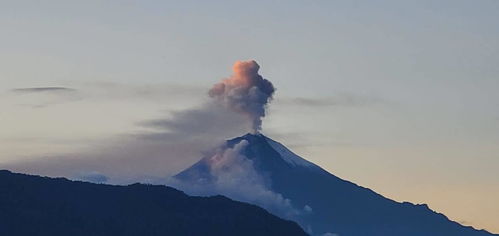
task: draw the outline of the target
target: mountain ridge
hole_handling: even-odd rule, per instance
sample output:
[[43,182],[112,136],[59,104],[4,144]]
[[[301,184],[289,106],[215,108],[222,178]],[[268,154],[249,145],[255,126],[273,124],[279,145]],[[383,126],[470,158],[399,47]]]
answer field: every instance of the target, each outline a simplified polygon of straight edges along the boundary
[[126,186],[99,184],[68,180],[64,178],[53,178],[13,173],[6,170],[0,170],[0,236],[17,236],[30,235],[34,236],[57,235],[164,235],[307,235],[296,223],[279,218],[256,206],[245,203],[234,201],[224,196],[200,197],[193,197],[171,187],[156,185],[133,184]]

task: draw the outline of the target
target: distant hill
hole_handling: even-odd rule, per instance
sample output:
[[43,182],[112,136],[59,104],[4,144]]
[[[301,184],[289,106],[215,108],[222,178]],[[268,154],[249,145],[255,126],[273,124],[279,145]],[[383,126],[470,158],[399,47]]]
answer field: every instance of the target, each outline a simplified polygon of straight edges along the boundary
[[69,236],[89,236],[110,235],[120,236],[187,235],[307,235],[296,223],[281,219],[256,206],[231,200],[223,196],[205,197],[191,197],[178,190],[169,187],[137,184],[126,186],[116,186],[73,181],[61,178],[53,178],[33,176],[13,173],[5,170],[0,170],[0,236],[40,236],[45,235],[56,236],[60,235]]
[[[206,188],[216,194],[223,194],[233,199],[250,202],[265,207],[273,213],[285,218],[287,212],[279,211],[260,203],[258,198],[249,198],[245,195],[238,194],[240,184],[232,183],[233,191],[220,187],[228,181],[223,177],[234,172],[251,172],[246,175],[239,174],[238,176],[249,176],[253,179],[263,179],[265,190],[290,201],[290,207],[303,211],[292,218],[298,222],[313,235],[368,236],[490,236],[495,235],[483,230],[477,230],[450,220],[444,215],[431,210],[426,204],[416,205],[408,202],[400,203],[384,197],[369,189],[339,178],[316,165],[298,156],[281,144],[261,134],[248,134],[227,141],[221,152],[225,155],[237,152],[232,159],[226,156],[207,156],[189,168],[174,177],[186,186],[185,190]],[[235,178],[228,178],[233,183]]]

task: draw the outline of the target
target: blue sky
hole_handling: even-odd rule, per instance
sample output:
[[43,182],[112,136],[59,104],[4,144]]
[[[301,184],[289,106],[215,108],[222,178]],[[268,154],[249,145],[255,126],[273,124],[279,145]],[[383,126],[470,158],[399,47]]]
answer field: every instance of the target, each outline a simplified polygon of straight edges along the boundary
[[[32,167],[29,161],[42,161],[53,156],[75,155],[77,159],[92,156],[96,146],[113,146],[122,139],[150,128],[139,124],[147,120],[183,117],[177,113],[201,106],[208,101],[207,90],[221,79],[230,75],[232,64],[237,60],[254,59],[261,65],[260,73],[278,88],[262,131],[289,146],[299,154],[339,176],[375,190],[398,201],[426,202],[434,209],[445,213],[455,220],[499,233],[499,171],[499,26],[499,1],[442,1],[113,1],[0,1],[0,107],[0,165],[15,166],[16,170],[52,175],[77,176],[86,171],[93,174],[98,168],[99,158],[78,170],[73,167]],[[200,157],[193,151],[190,158],[185,158],[163,168],[154,162],[136,169],[144,176],[160,176],[174,173]],[[119,176],[128,169],[118,166],[113,169],[101,169],[102,174]],[[33,87],[64,87],[72,90],[13,90]]]

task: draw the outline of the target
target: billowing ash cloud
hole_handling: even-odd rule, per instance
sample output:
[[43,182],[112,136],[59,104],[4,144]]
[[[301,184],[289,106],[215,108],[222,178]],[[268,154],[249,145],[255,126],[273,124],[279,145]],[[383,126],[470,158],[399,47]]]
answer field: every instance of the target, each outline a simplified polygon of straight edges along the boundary
[[271,82],[257,73],[260,67],[255,61],[251,60],[252,61],[237,61],[233,67],[233,75],[214,85],[209,92],[210,96],[217,99],[222,102],[225,106],[234,111],[244,114],[250,119],[252,131],[256,132],[261,129],[262,119],[265,115],[265,108],[272,98],[275,89]]

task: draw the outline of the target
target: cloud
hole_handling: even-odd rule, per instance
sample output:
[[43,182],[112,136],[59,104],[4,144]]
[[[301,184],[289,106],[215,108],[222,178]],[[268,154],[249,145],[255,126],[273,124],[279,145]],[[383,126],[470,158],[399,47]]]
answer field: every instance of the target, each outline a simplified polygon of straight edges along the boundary
[[13,102],[21,106],[35,108],[44,108],[53,105],[70,102],[75,102],[84,100],[87,102],[99,102],[103,101],[110,102],[119,102],[142,101],[153,102],[159,104],[170,104],[182,102],[192,104],[193,100],[198,102],[204,99],[204,96],[200,97],[199,94],[205,93],[206,88],[202,88],[201,86],[173,84],[166,83],[138,85],[109,82],[93,82],[91,83],[72,83],[70,87],[41,87],[19,88],[12,89],[7,93],[3,94],[6,98],[10,98]]
[[84,181],[86,181],[94,183],[104,183],[108,181],[108,177],[96,171],[92,171],[88,172],[81,172],[77,177],[76,175],[76,179]]
[[54,93],[69,92],[74,92],[77,90],[76,89],[64,87],[31,87],[29,88],[19,88],[13,89],[10,91],[17,93],[45,93],[50,92]]
[[356,107],[372,105],[377,104],[384,103],[384,101],[378,98],[373,97],[356,95],[350,94],[339,94],[339,95],[328,97],[315,98],[299,97],[292,97],[276,99],[276,103],[280,105],[304,106],[309,107],[331,107],[335,106],[352,107]]
[[261,118],[265,116],[265,110],[267,105],[271,100],[274,93],[275,89],[271,82],[257,73],[260,67],[255,61],[251,60],[252,61],[237,61],[233,67],[233,75],[214,85],[209,91],[209,96],[217,99],[229,109],[247,116],[251,122],[251,128],[253,132],[255,132],[261,129],[262,122]]
[[6,93],[4,98],[11,100],[15,104],[25,107],[38,108],[43,108],[52,105],[81,100],[82,98],[80,91],[74,88],[64,87],[30,87],[28,88],[16,88],[9,91],[11,93]]
[[304,207],[304,211],[308,213],[310,213],[314,210],[308,205],[305,205]]

